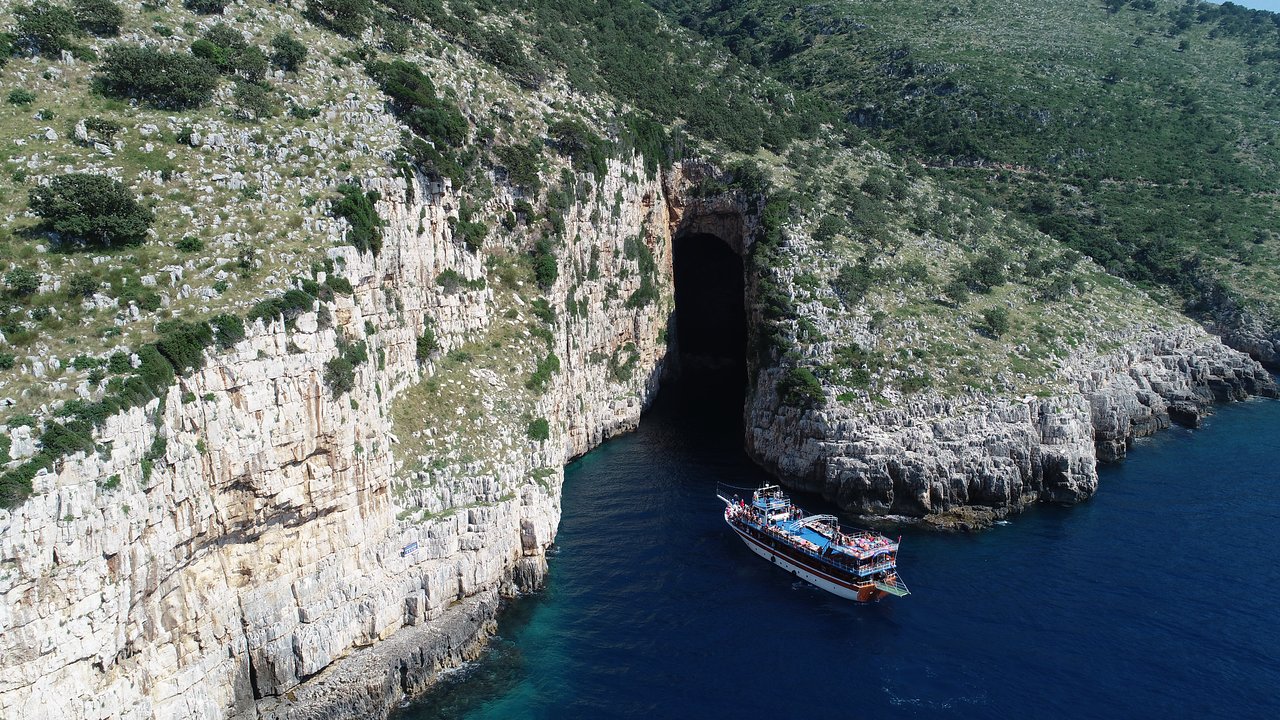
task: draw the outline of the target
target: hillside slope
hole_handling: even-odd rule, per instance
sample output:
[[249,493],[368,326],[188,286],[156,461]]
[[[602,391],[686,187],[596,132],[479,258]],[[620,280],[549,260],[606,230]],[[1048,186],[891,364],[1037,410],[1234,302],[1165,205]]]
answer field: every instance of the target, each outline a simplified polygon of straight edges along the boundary
[[1280,108],[1280,15],[1235,6],[1158,0],[1121,1],[976,0],[950,4],[923,2],[825,2],[805,4],[655,0],[654,6],[780,80],[821,97],[841,132],[879,139],[931,165],[936,176],[1018,216],[1068,246],[1090,255],[1109,271],[1220,323],[1228,338],[1274,364],[1277,320],[1277,208],[1273,192],[1280,177],[1280,151],[1275,130]]
[[1193,425],[1212,402],[1276,394],[1270,375],[1180,314],[981,192],[833,123],[829,101],[747,64],[640,3],[313,0],[291,3],[206,0],[121,6],[81,0],[5,8],[3,85],[14,88],[0,111],[5,168],[0,419],[0,714],[42,717],[377,717],[477,650],[505,598],[540,587],[557,527],[563,463],[636,424],[666,373],[678,371],[675,254],[687,239],[708,236],[737,256],[702,273],[742,273],[748,343],[747,450],[785,482],[822,492],[852,512],[905,514],[970,528],[1037,501],[1078,502],[1096,490],[1096,462],[1122,458],[1129,441],[1179,420]]

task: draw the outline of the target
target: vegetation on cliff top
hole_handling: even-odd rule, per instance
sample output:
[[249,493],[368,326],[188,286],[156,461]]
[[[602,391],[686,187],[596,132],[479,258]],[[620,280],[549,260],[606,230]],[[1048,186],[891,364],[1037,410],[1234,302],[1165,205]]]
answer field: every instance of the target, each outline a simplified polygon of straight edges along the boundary
[[[450,231],[466,252],[506,258],[511,250],[542,292],[571,283],[566,316],[577,314],[576,288],[599,268],[561,265],[571,206],[597,193],[609,162],[640,156],[649,175],[685,156],[712,158],[729,170],[700,191],[769,197],[751,267],[762,316],[757,358],[781,365],[780,389],[794,405],[891,401],[902,393],[1031,392],[1079,350],[1097,350],[1106,333],[1166,319],[1154,307],[1093,264],[1194,305],[1208,284],[1262,302],[1277,288],[1273,203],[1276,36],[1271,16],[1160,0],[1108,3],[977,0],[944,8],[925,3],[772,5],[761,2],[480,0],[312,0],[302,14],[276,3],[201,1],[122,7],[108,0],[41,1],[0,10],[0,77],[12,90],[0,111],[0,159],[11,182],[0,187],[2,268],[0,390],[11,400],[10,428],[34,415],[42,450],[8,466],[6,503],[24,494],[33,473],[67,452],[89,448],[100,416],[162,394],[177,374],[197,368],[207,346],[228,347],[246,335],[244,320],[292,318],[352,286],[324,256],[335,245],[379,253],[383,226],[365,178],[422,176],[449,183],[462,195]],[[622,302],[637,309],[661,300],[655,258],[637,237],[623,248],[642,283]],[[353,344],[340,348],[324,374],[334,396],[344,394],[369,351]],[[521,392],[539,392],[560,368],[556,355],[537,348]],[[440,342],[428,325],[415,347],[420,361],[467,365],[461,354],[439,355]],[[441,293],[485,288],[485,278],[438,277]],[[607,361],[615,380],[631,379],[635,347]],[[518,200],[500,209],[493,201],[501,184]],[[531,416],[515,426],[533,438]],[[1011,8],[1028,23],[1007,23]]]
[[1176,296],[1192,310],[1217,288],[1276,308],[1280,246],[1274,230],[1280,215],[1271,193],[1280,178],[1280,145],[1275,127],[1280,107],[1280,15],[1227,4],[1165,0],[976,0],[949,4],[914,0],[890,3],[652,0],[666,15],[728,49],[739,60],[824,100],[835,125],[850,138],[873,138],[923,161],[935,176],[1017,216],[1066,245],[1092,257],[1112,273]]

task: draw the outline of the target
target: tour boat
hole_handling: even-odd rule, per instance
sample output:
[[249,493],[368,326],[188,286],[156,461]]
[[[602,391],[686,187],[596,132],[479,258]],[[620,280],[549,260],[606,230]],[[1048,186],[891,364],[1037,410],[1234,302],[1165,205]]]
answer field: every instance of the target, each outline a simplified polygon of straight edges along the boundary
[[733,493],[736,488],[720,485],[716,496],[725,502],[724,520],[752,551],[787,571],[817,587],[844,598],[862,602],[876,601],[888,595],[902,597],[909,592],[897,573],[896,560],[899,542],[875,533],[844,529],[834,515],[807,515],[792,503],[778,486],[767,485],[750,492],[750,500]]

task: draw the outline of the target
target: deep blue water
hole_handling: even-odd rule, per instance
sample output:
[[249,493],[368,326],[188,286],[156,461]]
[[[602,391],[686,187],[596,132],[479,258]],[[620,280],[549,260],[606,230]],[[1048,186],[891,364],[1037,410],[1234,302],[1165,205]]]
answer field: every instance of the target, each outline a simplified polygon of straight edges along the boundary
[[[451,675],[441,688],[405,711],[401,720],[436,718],[698,717],[1039,718],[1278,718],[1280,705],[1280,402],[1258,401],[1222,408],[1198,431],[1175,429],[1138,443],[1127,462],[1102,469],[1098,496],[1078,507],[1041,507],[1014,518],[1012,524],[974,535],[939,535],[907,529],[900,554],[900,572],[914,594],[861,607],[809,587],[750,553],[724,525],[713,489],[717,480],[750,486],[764,477],[744,456],[734,418],[668,391],[634,434],[609,442],[567,468],[560,534],[547,590],[513,605],[487,658]],[[817,499],[801,497],[806,510],[825,509]]]

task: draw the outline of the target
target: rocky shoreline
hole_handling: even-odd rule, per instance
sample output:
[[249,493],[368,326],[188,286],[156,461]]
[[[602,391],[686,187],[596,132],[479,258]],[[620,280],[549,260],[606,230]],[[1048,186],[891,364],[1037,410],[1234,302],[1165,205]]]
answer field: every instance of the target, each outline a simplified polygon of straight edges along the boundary
[[[445,672],[480,658],[497,628],[497,619],[510,598],[492,589],[457,602],[429,624],[402,629],[386,640],[357,650],[282,696],[263,699],[254,708],[236,716],[233,720],[383,720],[405,702],[426,692],[437,683]],[[526,588],[529,592],[541,589],[539,585]]]
[[921,518],[929,526],[945,529],[981,529],[1035,502],[1077,503],[1097,491],[1096,464],[1122,460],[1133,440],[1169,427],[1174,422],[1195,427],[1214,402],[1234,402],[1251,396],[1277,398],[1276,382],[1261,364],[1188,323],[1172,330],[1152,330],[1106,355],[1077,363],[1065,371],[1073,390],[1050,397],[931,399],[913,401],[868,416],[838,407],[804,411],[782,405],[772,375],[765,373],[765,386],[749,400],[747,445],[754,459],[794,488],[820,494],[851,513],[867,516],[897,515]]

